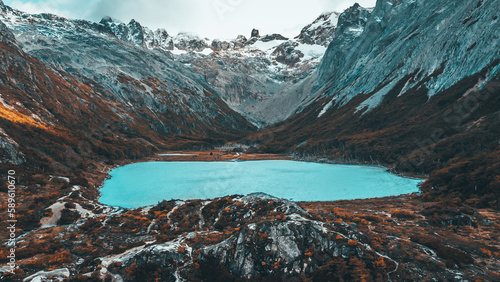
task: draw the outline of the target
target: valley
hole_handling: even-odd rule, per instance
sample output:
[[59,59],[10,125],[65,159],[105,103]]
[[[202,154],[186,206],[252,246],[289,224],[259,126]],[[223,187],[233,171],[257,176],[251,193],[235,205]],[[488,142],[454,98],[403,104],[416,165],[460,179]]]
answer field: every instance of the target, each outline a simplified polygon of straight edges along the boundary
[[[153,31],[132,19],[128,24],[106,16],[99,22],[66,18],[51,14],[30,14],[0,4],[0,210],[9,210],[9,172],[15,172],[16,268],[10,272],[8,240],[0,247],[1,281],[422,281],[500,281],[500,225],[499,221],[500,193],[500,27],[498,0],[457,1],[383,0],[370,9],[356,4],[344,11],[324,13],[292,39],[279,34],[260,34],[257,28],[233,39],[209,39],[189,33],[169,34],[164,28]],[[420,193],[350,201],[293,201],[262,193],[167,200],[145,207],[122,208],[100,203],[100,189],[113,169],[142,162],[190,162],[293,161],[335,164],[373,165],[386,168],[392,174],[422,178]],[[9,229],[0,228],[0,237],[9,239]],[[10,213],[1,212],[0,222],[7,222]]]

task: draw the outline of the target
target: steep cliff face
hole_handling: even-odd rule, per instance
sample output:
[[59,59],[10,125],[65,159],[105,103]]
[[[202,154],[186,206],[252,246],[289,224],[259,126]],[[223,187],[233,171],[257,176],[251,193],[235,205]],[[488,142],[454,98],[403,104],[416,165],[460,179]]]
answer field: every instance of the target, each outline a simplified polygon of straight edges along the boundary
[[[454,1],[436,2],[413,1],[379,1],[370,15],[366,10],[356,5],[350,8],[340,17],[336,35],[324,57],[319,70],[318,86],[326,90],[325,95],[333,95],[336,104],[344,105],[355,96],[362,93],[368,94],[374,92],[378,86],[387,86],[370,97],[360,108],[372,109],[377,106],[387,92],[391,90],[405,75],[412,75],[411,80],[405,80],[405,86],[399,94],[403,95],[437,71],[441,72],[430,80],[424,83],[430,97],[447,89],[469,75],[478,73],[500,55],[498,48],[499,26],[497,1],[468,1],[458,3]],[[500,67],[494,66],[486,76],[485,83],[497,74]]]
[[[312,91],[318,96],[281,126],[274,144],[267,144],[264,148],[280,151],[295,151],[299,153],[323,155],[342,161],[377,162],[394,167],[399,171],[425,174],[432,173],[431,178],[424,187],[424,191],[437,191],[441,189],[459,192],[463,195],[487,195],[493,192],[497,195],[498,180],[491,168],[498,168],[498,139],[499,119],[500,24],[497,0],[483,1],[406,1],[379,1],[373,10],[364,9],[356,5],[347,10],[340,16],[334,39],[330,44],[317,71],[318,76]],[[467,168],[481,168],[481,175],[467,173]],[[488,164],[481,162],[480,158],[488,158]],[[450,168],[459,176],[450,176]]]

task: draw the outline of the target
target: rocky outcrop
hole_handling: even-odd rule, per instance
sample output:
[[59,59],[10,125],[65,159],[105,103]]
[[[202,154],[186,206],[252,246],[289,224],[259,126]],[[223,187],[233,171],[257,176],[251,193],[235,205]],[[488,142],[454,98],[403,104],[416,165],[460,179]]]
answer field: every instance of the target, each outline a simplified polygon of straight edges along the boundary
[[8,163],[10,164],[19,165],[26,161],[24,157],[24,154],[20,151],[19,144],[7,135],[5,131],[0,127],[0,163],[4,163],[4,164]]
[[[129,281],[180,280],[231,281],[244,279],[257,281],[306,280],[326,281],[335,280],[413,280],[423,278],[445,280],[478,278],[489,281],[498,281],[499,262],[491,258],[491,236],[475,237],[479,228],[488,235],[496,229],[493,223],[499,217],[490,210],[478,210],[449,202],[439,204],[423,201],[417,194],[376,199],[331,202],[297,203],[260,193],[245,196],[237,195],[207,200],[165,201],[153,206],[135,209],[122,209],[103,206],[84,197],[84,187],[74,186],[65,196],[56,198],[55,206],[60,207],[62,216],[72,210],[80,216],[24,234],[19,243],[19,264],[23,271],[15,274],[0,273],[3,280],[35,280],[64,277],[73,281],[101,280]],[[55,177],[54,188],[59,190],[72,180]],[[450,222],[460,225],[450,227]]]
[[301,51],[296,49],[299,43],[293,42],[288,41],[283,43],[276,48],[272,54],[272,55],[276,57],[276,61],[287,65],[291,67],[292,67],[300,61],[304,56],[304,55]]
[[327,47],[333,39],[335,35],[335,31],[340,13],[336,12],[329,12],[321,15],[312,23],[308,25],[302,29],[300,34],[295,38],[299,42],[307,44],[316,44],[321,45]]
[[280,34],[269,34],[264,36],[260,39],[262,42],[266,42],[278,40],[287,40],[289,39],[285,37]]
[[250,39],[251,38],[259,38],[260,36],[259,30],[255,29],[253,29],[251,33]]
[[242,35],[238,35],[236,39],[234,41],[234,47],[237,49],[244,47],[248,41],[246,37]]
[[[224,278],[241,277],[249,279],[258,279],[264,277],[275,277],[279,274],[288,277],[312,276],[326,262],[336,258],[354,258],[366,261],[385,260],[382,256],[357,241],[362,236],[360,232],[347,224],[330,224],[312,219],[310,214],[294,203],[289,201],[260,193],[242,197],[231,197],[207,201],[200,207],[198,203],[182,203],[171,210],[170,214],[182,211],[189,212],[183,216],[190,218],[198,211],[202,219],[184,236],[180,236],[168,242],[132,249],[121,254],[108,256],[101,259],[106,273],[117,275],[130,279],[136,274],[125,269],[141,269],[145,267],[166,269],[162,276],[177,276],[190,281],[200,276],[207,279],[213,275],[203,273],[203,268],[209,267],[216,272],[225,269],[229,271]],[[169,207],[171,202],[162,204],[152,209],[159,214],[162,206]],[[216,231],[207,231],[214,230],[235,230],[225,235]],[[162,226],[159,221],[150,231]],[[207,238],[220,238],[213,243]],[[387,259],[387,263],[393,268],[392,262]],[[269,218],[269,213],[273,214],[274,219]],[[192,207],[186,211],[187,205]],[[375,275],[375,270],[370,274]]]
[[4,23],[0,21],[0,38],[1,42],[13,44],[11,43],[15,43],[15,37],[11,31]]
[[[234,49],[234,43],[232,44],[226,41],[222,41],[218,39],[214,39],[211,44],[211,48],[216,51],[225,50],[227,50],[231,48],[232,46]],[[241,46],[243,46],[242,44]]]
[[174,45],[172,37],[171,37],[165,29],[159,29],[154,32],[153,42],[151,46],[153,48],[159,48],[167,50],[172,50],[174,49]]
[[192,51],[200,52],[204,50],[209,47],[209,39],[203,39],[196,35],[188,33],[179,33],[174,39],[174,45],[177,49],[181,50]]

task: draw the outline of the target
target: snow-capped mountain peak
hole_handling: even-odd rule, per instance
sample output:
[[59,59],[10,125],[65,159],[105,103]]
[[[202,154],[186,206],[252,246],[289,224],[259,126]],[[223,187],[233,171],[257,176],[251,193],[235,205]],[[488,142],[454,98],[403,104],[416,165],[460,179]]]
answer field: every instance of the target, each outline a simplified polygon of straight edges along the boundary
[[328,46],[334,37],[334,32],[337,25],[340,13],[336,12],[328,12],[321,15],[312,23],[303,28],[300,33],[295,39],[302,43],[314,45],[317,44],[317,45]]
[[[68,34],[81,35],[80,27],[91,30],[91,34],[114,38],[117,44],[125,44],[130,48],[142,48],[155,52],[156,50],[170,53],[173,59],[196,73],[201,74],[227,104],[256,124],[261,125],[279,121],[289,116],[294,111],[297,104],[296,98],[283,104],[282,99],[290,90],[284,91],[291,85],[310,76],[316,69],[326,50],[328,36],[322,36],[328,32],[333,33],[338,13],[324,14],[299,36],[294,40],[277,33],[261,35],[257,28],[248,33],[249,38],[241,35],[232,40],[208,39],[185,31],[173,36],[164,29],[151,30],[132,18],[128,23],[106,16],[98,23],[81,20],[72,20],[47,14],[31,15],[2,5],[3,21],[20,36],[25,33],[27,37],[32,27],[28,25],[27,19],[38,26],[37,32],[48,38],[64,39]],[[271,114],[267,114],[268,110],[263,108],[274,108],[275,102],[287,106],[281,110],[273,110]],[[306,30],[315,30],[310,35],[316,37],[306,41]],[[32,44],[31,39],[27,47],[36,50],[36,44]],[[264,106],[267,102],[273,104]]]
[[[170,52],[176,60],[191,68],[196,72],[204,76],[218,91],[223,99],[236,110],[257,124],[265,124],[283,119],[293,112],[287,107],[282,114],[277,114],[275,110],[272,115],[266,115],[261,107],[272,97],[276,100],[278,96],[287,94],[283,90],[291,84],[307,77],[314,72],[325,52],[327,47],[333,36],[340,13],[333,12],[323,14],[314,22],[303,29],[300,35],[293,40],[277,33],[261,35],[258,29],[252,29],[249,38],[241,35],[232,40],[212,39],[204,38],[192,33],[182,32],[175,36],[169,35],[167,31],[163,29],[154,32],[134,21],[126,24],[105,17],[100,23],[110,28],[117,38],[129,43],[150,49],[160,49]],[[290,102],[288,107],[294,107],[297,102]],[[245,81],[243,86],[237,81]]]

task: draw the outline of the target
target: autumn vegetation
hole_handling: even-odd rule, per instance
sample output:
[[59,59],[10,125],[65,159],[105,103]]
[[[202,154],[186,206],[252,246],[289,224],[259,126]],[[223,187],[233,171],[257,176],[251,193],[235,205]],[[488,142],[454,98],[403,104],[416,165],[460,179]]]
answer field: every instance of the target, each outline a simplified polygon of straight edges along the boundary
[[[10,64],[2,64],[0,91],[4,100],[16,105],[14,109],[0,104],[0,127],[19,145],[14,147],[21,162],[0,163],[0,171],[17,170],[17,234],[24,234],[16,253],[20,269],[4,279],[19,280],[39,271],[67,267],[76,273],[70,281],[111,281],[110,275],[101,275],[104,258],[151,246],[176,242],[172,252],[159,259],[152,258],[108,265],[106,269],[131,281],[175,281],[176,270],[191,281],[239,281],[243,279],[231,265],[231,260],[206,251],[207,247],[243,236],[256,264],[253,279],[263,281],[387,281],[448,279],[453,271],[460,271],[466,279],[499,280],[499,233],[500,166],[498,74],[468,105],[463,95],[487,73],[488,69],[464,79],[451,88],[430,98],[424,81],[400,97],[399,93],[412,74],[401,80],[378,107],[364,115],[353,110],[370,95],[358,95],[343,107],[333,107],[319,119],[317,110],[328,98],[307,106],[301,113],[276,126],[258,131],[215,96],[205,92],[231,119],[242,122],[239,129],[226,122],[211,117],[209,126],[194,115],[180,117],[174,110],[165,111],[160,123],[146,107],[139,107],[128,121],[116,114],[104,99],[92,99],[109,95],[104,88],[91,81],[53,72],[34,58],[24,53],[12,42],[2,37],[0,41],[0,55]],[[302,160],[383,165],[397,173],[428,178],[422,186],[422,194],[369,200],[310,203],[298,203],[305,212],[287,210],[278,199],[243,202],[240,196],[230,196],[210,201],[196,200],[184,202],[164,201],[148,209],[106,211],[98,202],[98,190],[111,168],[140,160],[147,160],[160,151],[211,148],[232,141],[253,146],[246,153],[284,154]],[[275,243],[270,227],[286,223],[295,237],[300,253],[292,263],[265,246]],[[48,206],[61,201],[65,202],[55,226],[41,228],[41,220],[54,215]],[[5,204],[7,186],[0,182],[0,201]],[[123,76],[118,79],[125,86],[133,86],[136,81]],[[77,204],[94,215],[85,218],[77,209]],[[0,263],[7,263],[7,249],[1,248]],[[328,232],[316,229],[311,221],[319,222]],[[146,85],[158,89],[158,81],[151,79]],[[308,223],[301,224],[292,218],[298,214]],[[138,94],[133,102],[141,106],[141,98]],[[230,248],[225,252],[234,256],[237,250]],[[1,158],[12,158],[6,150]],[[300,271],[292,274],[291,269],[304,267]],[[82,101],[94,101],[88,108]],[[6,221],[5,212],[0,219]]]
[[[500,132],[500,74],[480,90],[470,91],[488,72],[491,68],[500,64],[500,59],[495,61],[479,73],[465,78],[443,92],[429,98],[425,83],[439,73],[439,69],[432,75],[402,95],[399,95],[406,81],[416,74],[410,74],[399,82],[385,97],[380,105],[363,115],[355,110],[357,106],[382,87],[367,95],[357,95],[343,107],[334,106],[318,119],[318,109],[331,100],[331,97],[313,103],[288,120],[250,136],[246,140],[262,139],[267,141],[258,147],[258,151],[276,153],[293,153],[296,159],[323,162],[373,164],[386,166],[393,172],[411,176],[424,177],[428,179],[421,187],[426,201],[440,201],[448,198],[461,199],[465,204],[477,207],[500,207],[499,173],[500,169],[500,146],[498,132]],[[261,135],[273,137],[265,139]]]

